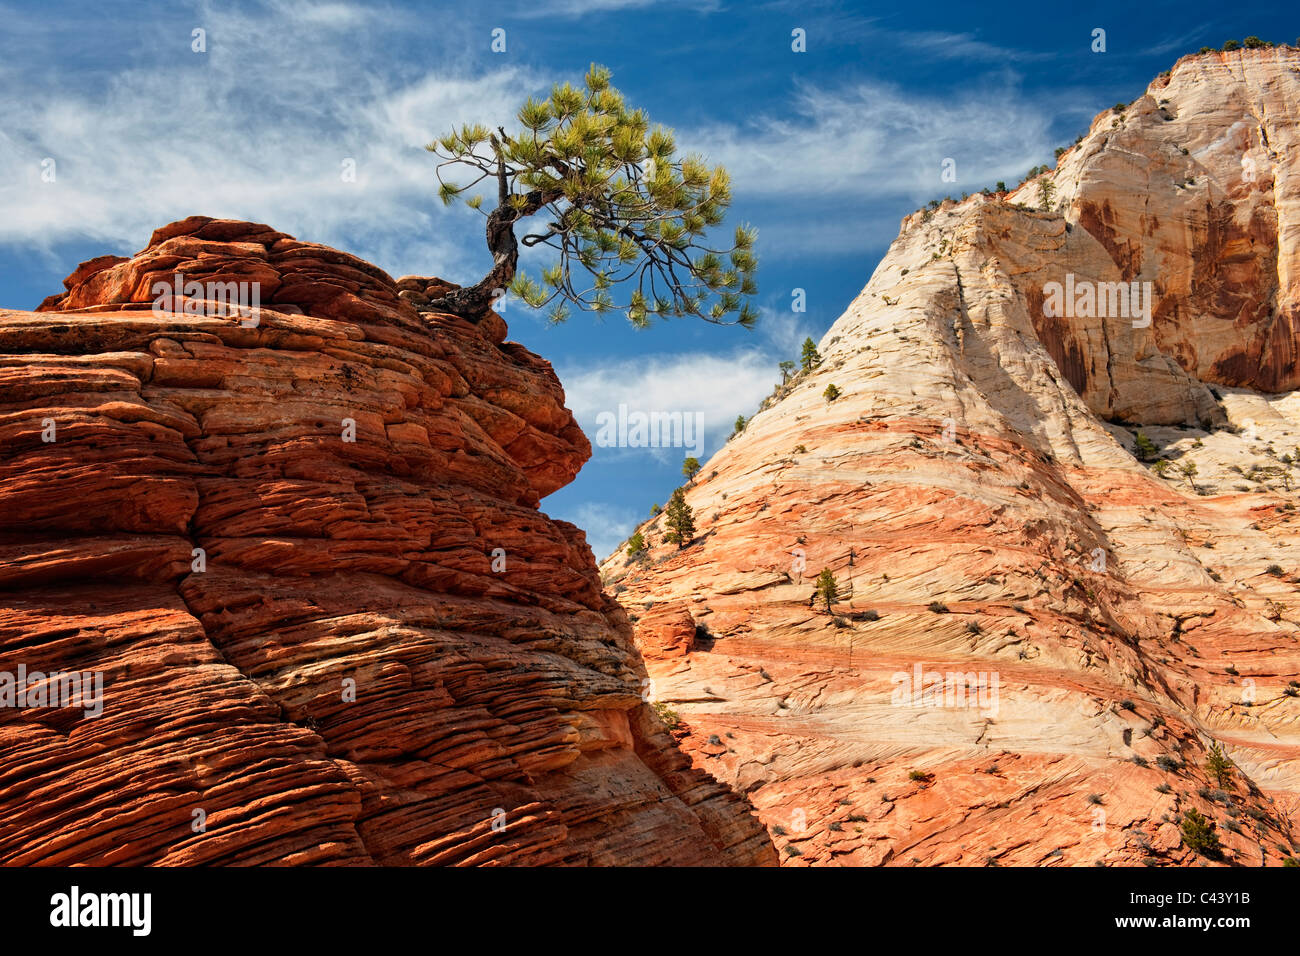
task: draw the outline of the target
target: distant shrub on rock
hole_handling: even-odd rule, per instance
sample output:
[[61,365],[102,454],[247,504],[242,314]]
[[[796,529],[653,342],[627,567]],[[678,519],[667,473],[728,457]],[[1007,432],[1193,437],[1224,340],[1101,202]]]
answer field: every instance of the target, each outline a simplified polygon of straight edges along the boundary
[[665,521],[669,530],[664,536],[667,541],[678,545],[679,549],[686,546],[694,538],[696,531],[693,516],[693,511],[685,499],[682,489],[678,488],[673,493],[665,513]]
[[639,531],[632,535],[627,544],[627,556],[634,557],[646,550],[646,546],[643,534]]
[[1135,447],[1137,455],[1140,461],[1150,461],[1157,453],[1157,449],[1154,443],[1142,432],[1140,431],[1135,434]]
[[821,363],[822,359],[814,341],[810,337],[806,337],[801,349],[801,362],[802,370],[806,372],[811,370],[817,365]]
[[1200,855],[1213,858],[1221,854],[1221,845],[1216,832],[1216,824],[1202,815],[1194,808],[1189,808],[1185,813],[1180,825],[1182,841],[1187,848]]
[[816,582],[815,597],[824,602],[826,610],[830,612],[832,603],[838,598],[838,586],[831,568],[824,568],[820,573]]

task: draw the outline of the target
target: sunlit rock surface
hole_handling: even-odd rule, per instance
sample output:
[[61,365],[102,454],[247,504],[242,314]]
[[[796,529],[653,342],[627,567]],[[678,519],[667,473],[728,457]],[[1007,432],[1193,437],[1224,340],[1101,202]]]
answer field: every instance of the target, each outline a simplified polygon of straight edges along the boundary
[[[650,550],[634,559],[619,550],[601,566],[607,584],[637,624],[658,701],[675,712],[696,764],[753,799],[788,865],[1165,865],[1203,862],[1182,844],[1177,819],[1193,806],[1215,821],[1228,864],[1275,865],[1296,852],[1300,778],[1300,520],[1294,486],[1300,479],[1297,301],[1300,291],[1300,51],[1275,49],[1186,57],[1122,113],[1104,112],[1054,171],[1003,196],[977,196],[911,215],[869,283],[820,342],[821,364],[776,393],[685,490],[700,533],[685,550],[663,542],[663,516],[641,526]],[[1151,317],[1044,313],[1045,298],[1071,275],[1073,283],[1151,283]],[[986,696],[926,698],[931,674],[966,676]],[[815,577],[830,567],[842,591],[830,614],[811,606]],[[1222,787],[1204,769],[1210,744],[1217,741],[1238,767]],[[1139,432],[1168,463],[1163,479],[1134,457]],[[676,639],[685,612],[699,630],[686,654]]]
[[[38,313],[0,310],[0,670],[101,672],[102,716],[77,707],[0,708],[0,864],[759,864],[776,862],[771,843],[746,802],[690,765],[642,698],[644,674],[624,613],[603,594],[583,532],[538,511],[539,498],[568,483],[591,453],[549,364],[506,337],[498,316],[477,325],[415,308],[437,280],[391,277],[355,257],[253,224],[196,217],[162,228],[135,258],[102,257],[82,265]],[[207,315],[154,311],[155,287],[181,273],[188,282],[258,282],[261,314]]]

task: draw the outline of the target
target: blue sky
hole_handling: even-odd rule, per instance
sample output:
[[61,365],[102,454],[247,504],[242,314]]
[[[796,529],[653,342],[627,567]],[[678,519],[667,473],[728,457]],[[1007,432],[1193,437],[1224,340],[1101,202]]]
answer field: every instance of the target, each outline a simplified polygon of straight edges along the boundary
[[[103,3],[0,6],[0,307],[33,308],[81,260],[107,252],[131,254],[162,224],[192,214],[251,219],[361,255],[388,270],[474,282],[490,264],[477,214],[440,206],[427,142],[461,121],[510,125],[517,105],[561,80],[579,81],[590,61],[604,63],[628,101],[677,131],[679,144],[731,169],[735,189],[731,220],[758,226],[760,325],[752,332],[681,319],[637,333],[618,315],[598,321],[582,314],[555,328],[516,301],[505,307],[512,336],[553,362],[582,424],[594,439],[596,414],[619,407],[704,414],[706,455],[723,443],[737,414],[752,414],[806,334],[818,338],[866,282],[905,215],[932,198],[1014,181],[1086,129],[1095,112],[1136,96],[1180,55],[1250,34],[1289,43],[1300,33],[1300,18],[1274,3],[909,4],[639,0],[529,0],[497,3]],[[599,448],[576,482],[545,500],[544,510],[584,527],[599,559],[680,482],[681,450]],[[941,163],[956,160],[957,183],[941,182]],[[1106,53],[1092,52],[1092,30],[1106,29]],[[40,180],[46,157],[58,163],[55,183]],[[806,290],[806,312],[790,310],[795,288]],[[791,51],[794,29],[806,31],[806,53]],[[206,53],[191,50],[195,28],[206,30]],[[357,182],[342,182],[340,167],[356,161]],[[505,53],[490,49],[496,28],[505,29]]]

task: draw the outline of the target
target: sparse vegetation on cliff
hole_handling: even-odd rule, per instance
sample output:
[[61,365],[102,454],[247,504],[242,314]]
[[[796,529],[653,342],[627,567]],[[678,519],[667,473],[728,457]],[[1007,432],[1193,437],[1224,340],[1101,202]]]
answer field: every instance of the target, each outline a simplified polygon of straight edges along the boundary
[[655,702],[652,706],[656,714],[667,729],[671,731],[678,729],[681,723],[679,715],[666,704],[662,702]]

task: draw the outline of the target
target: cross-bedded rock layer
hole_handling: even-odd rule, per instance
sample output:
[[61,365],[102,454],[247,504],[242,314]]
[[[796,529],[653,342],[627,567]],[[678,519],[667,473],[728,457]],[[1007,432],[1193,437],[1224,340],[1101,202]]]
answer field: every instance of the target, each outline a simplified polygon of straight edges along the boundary
[[[82,264],[39,312],[0,312],[0,670],[103,672],[103,715],[91,718],[77,707],[0,708],[0,864],[756,864],[776,861],[770,842],[744,801],[689,765],[642,699],[643,669],[622,610],[604,596],[582,531],[538,511],[539,499],[570,481],[591,453],[549,364],[505,337],[499,317],[477,325],[415,308],[436,279],[393,279],[361,259],[253,224],[196,217],[162,228],[135,258],[104,257]],[[261,314],[211,315],[213,301],[155,314],[155,282],[257,282]]]
[[[662,516],[640,528],[651,548],[634,559],[619,551],[602,565],[607,582],[635,620],[658,700],[678,714],[696,763],[752,798],[790,864],[1190,864],[1203,860],[1183,845],[1178,820],[1191,807],[1214,820],[1229,863],[1277,865],[1300,848],[1290,822],[1300,799],[1300,512],[1292,485],[1300,479],[1297,302],[1300,297],[1300,52],[1279,48],[1185,58],[1124,111],[1102,114],[1053,171],[1007,195],[977,196],[912,215],[865,289],[819,343],[823,362],[777,391],[685,490],[700,532],[685,550],[664,542]],[[1050,283],[1152,282],[1152,317],[1043,313]],[[816,575],[830,567],[841,590],[832,615],[810,605]],[[1169,463],[1163,479],[1133,458],[1138,430]],[[1204,764],[1214,741],[1237,763],[1229,779],[1212,779]],[[992,700],[955,693],[983,677]],[[937,673],[952,696],[925,697]]]

